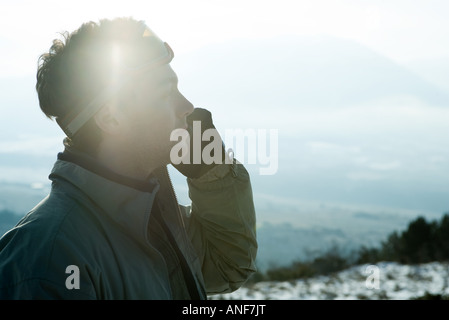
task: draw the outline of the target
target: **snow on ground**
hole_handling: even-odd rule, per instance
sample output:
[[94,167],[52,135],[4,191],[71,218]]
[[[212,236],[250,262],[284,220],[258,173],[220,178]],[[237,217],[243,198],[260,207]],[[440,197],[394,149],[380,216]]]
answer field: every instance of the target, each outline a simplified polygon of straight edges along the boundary
[[232,293],[212,296],[208,299],[243,300],[360,300],[364,299],[375,300],[407,300],[422,296],[426,293],[434,294],[449,295],[449,263],[431,263],[416,265],[402,265],[391,262],[382,262],[374,265],[358,265],[337,273],[333,275],[279,282],[275,281],[261,282],[245,286]]

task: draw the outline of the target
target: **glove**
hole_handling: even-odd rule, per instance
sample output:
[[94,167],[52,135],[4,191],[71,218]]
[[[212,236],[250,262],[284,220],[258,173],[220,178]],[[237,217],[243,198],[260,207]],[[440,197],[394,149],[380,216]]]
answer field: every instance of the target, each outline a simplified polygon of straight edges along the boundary
[[[189,133],[189,154],[185,159],[186,161],[173,165],[180,173],[189,178],[197,178],[203,175],[219,163],[224,163],[225,153],[224,144],[213,123],[210,111],[202,108],[195,108],[191,114],[187,116],[187,130]],[[209,156],[216,160],[219,155],[215,157],[216,148],[210,149],[210,147],[203,156],[203,149],[210,144],[215,146],[220,145],[221,151],[221,161],[215,161],[210,164],[204,162],[204,156]],[[214,129],[215,131],[213,137],[209,140],[203,141],[203,133],[208,129]],[[198,134],[199,123],[201,128],[200,135]],[[219,141],[215,141],[214,139],[219,139]]]

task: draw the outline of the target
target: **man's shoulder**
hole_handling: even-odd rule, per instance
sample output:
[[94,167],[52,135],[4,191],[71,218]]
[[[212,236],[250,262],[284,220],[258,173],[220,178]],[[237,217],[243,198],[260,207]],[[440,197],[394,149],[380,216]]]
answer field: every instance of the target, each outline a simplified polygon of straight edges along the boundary
[[0,256],[6,251],[9,255],[11,251],[16,252],[21,250],[32,251],[41,246],[47,246],[61,229],[62,224],[66,218],[77,204],[72,204],[66,203],[62,206],[62,201],[57,201],[52,196],[48,196],[31,210],[11,229],[0,238]]
[[67,266],[78,263],[82,257],[74,254],[83,244],[83,240],[81,226],[87,223],[82,220],[88,215],[82,213],[84,207],[73,199],[63,194],[50,194],[18,222],[16,226],[3,235],[0,241],[0,292],[21,287],[34,286],[55,283],[59,286],[64,286],[63,280],[67,277],[66,270]]
[[[25,241],[29,241],[31,245],[38,245],[50,241],[61,232],[64,231],[64,227],[72,222],[73,218],[77,216],[76,212],[80,211],[80,205],[75,200],[71,199],[66,195],[62,193],[57,194],[51,193],[33,208],[17,223],[15,227],[8,232],[5,236],[11,233],[14,237],[27,238]],[[31,242],[33,238],[40,241]]]

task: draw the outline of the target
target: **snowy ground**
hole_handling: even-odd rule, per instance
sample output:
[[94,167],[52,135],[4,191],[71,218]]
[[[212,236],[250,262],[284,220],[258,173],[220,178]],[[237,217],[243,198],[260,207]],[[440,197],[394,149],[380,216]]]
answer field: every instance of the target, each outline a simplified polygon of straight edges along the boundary
[[359,265],[330,276],[322,276],[313,278],[279,282],[260,282],[243,287],[233,293],[208,297],[212,299],[247,300],[360,300],[364,299],[377,300],[407,300],[422,296],[427,292],[433,294],[449,295],[449,263],[432,263],[417,265],[402,265],[390,262],[383,262],[375,265]]

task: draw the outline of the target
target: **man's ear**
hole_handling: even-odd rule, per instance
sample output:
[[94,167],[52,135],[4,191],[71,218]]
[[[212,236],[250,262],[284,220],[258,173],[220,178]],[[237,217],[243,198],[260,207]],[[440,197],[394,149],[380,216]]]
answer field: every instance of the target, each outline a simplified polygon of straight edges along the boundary
[[98,127],[103,131],[112,135],[119,134],[120,129],[120,124],[117,113],[118,110],[112,105],[108,104],[102,108],[95,114],[94,119]]

